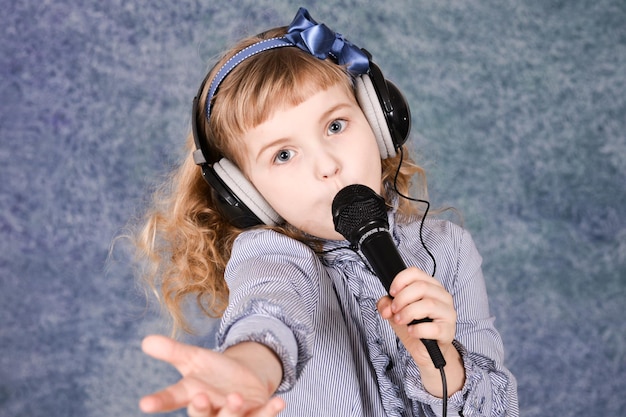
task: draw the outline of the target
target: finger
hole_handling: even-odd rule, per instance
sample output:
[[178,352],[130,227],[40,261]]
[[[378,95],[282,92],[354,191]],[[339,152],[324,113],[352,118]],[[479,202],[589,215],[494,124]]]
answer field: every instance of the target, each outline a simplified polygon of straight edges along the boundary
[[[454,336],[456,325],[456,313],[453,308],[436,300],[422,300],[421,302],[413,304],[404,309],[401,313],[394,316],[394,322],[399,325],[407,325],[409,334],[414,338],[427,339],[433,339],[445,343],[451,342]],[[415,318],[422,318],[427,316],[432,321],[422,321],[414,324]]]
[[215,417],[239,417],[244,415],[244,412],[243,408],[244,402],[243,398],[237,393],[230,393],[226,398],[226,402],[219,412]]
[[164,412],[167,410],[163,410],[159,397],[158,398],[155,394],[143,397],[140,399],[139,406],[140,410],[144,413],[151,413]]
[[189,417],[209,417],[213,415],[214,410],[209,397],[203,394],[199,394],[194,397],[190,403],[187,408],[187,413]]
[[253,417],[274,417],[278,415],[284,409],[286,405],[283,399],[279,397],[274,397],[260,410],[256,413],[255,413]]
[[437,340],[439,341],[442,336],[442,330],[440,325],[435,323],[429,322],[425,322],[418,325],[414,325],[406,326],[408,333],[412,338],[421,339],[426,339]]
[[[439,298],[430,296],[406,305],[401,310],[391,307],[394,314],[393,320],[397,323],[411,324],[420,324],[425,322],[446,323],[455,323],[457,317],[452,298],[443,295]],[[418,323],[413,322],[418,320]]]
[[[421,281],[416,281],[405,287],[399,292],[393,300],[391,307],[393,312],[396,313],[410,305],[426,300],[431,300],[435,303],[445,305],[453,306],[453,301],[451,295],[446,291],[444,287],[425,281],[419,280]],[[421,318],[426,316],[416,317]]]
[[187,406],[190,399],[187,396],[184,390],[179,384],[175,384],[163,390],[141,398],[139,405],[141,411],[146,413],[167,412],[182,408]]
[[179,343],[168,337],[157,335],[151,335],[144,338],[142,342],[142,351],[148,355],[163,361],[174,364],[175,360],[180,354],[176,346]]
[[142,349],[144,353],[154,358],[168,363],[174,366],[182,375],[186,375],[189,371],[193,361],[192,358],[199,353],[200,348],[182,343],[168,337],[157,335],[151,335],[144,338],[142,345]]
[[428,282],[441,286],[441,283],[436,279],[420,269],[415,267],[410,267],[398,273],[394,279],[390,287],[390,293],[393,297],[405,287],[416,281],[424,281]]

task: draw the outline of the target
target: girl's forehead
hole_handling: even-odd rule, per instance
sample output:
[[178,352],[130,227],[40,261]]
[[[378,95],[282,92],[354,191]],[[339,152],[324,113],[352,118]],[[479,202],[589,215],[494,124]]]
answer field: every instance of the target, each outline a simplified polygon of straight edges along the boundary
[[[351,88],[339,83],[336,83],[330,86],[321,86],[311,85],[307,94],[303,94],[299,97],[295,97],[291,100],[285,99],[280,99],[276,100],[267,113],[266,117],[254,126],[252,128],[256,127],[266,122],[271,119],[278,113],[286,113],[308,102],[315,102],[315,111],[324,112],[337,106],[338,103],[348,103],[358,105],[354,92]],[[324,97],[324,100],[319,100],[319,97]]]
[[233,151],[237,153],[238,160],[242,162],[252,153],[256,152],[266,140],[279,138],[283,136],[288,137],[298,131],[309,128],[308,120],[310,119],[314,122],[325,122],[324,116],[330,116],[340,109],[354,108],[359,106],[352,91],[337,83],[330,87],[313,92],[310,97],[305,97],[299,102],[292,103],[285,100],[277,102],[264,120],[257,124],[245,129],[239,137],[236,143],[232,143]]

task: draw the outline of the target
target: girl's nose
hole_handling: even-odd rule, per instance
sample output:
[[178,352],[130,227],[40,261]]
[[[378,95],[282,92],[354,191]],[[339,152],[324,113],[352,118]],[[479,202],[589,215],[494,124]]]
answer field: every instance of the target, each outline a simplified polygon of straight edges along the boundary
[[325,179],[332,178],[340,172],[340,163],[337,157],[331,153],[326,150],[322,150],[316,155],[316,159],[315,163],[317,168],[318,174],[321,179]]

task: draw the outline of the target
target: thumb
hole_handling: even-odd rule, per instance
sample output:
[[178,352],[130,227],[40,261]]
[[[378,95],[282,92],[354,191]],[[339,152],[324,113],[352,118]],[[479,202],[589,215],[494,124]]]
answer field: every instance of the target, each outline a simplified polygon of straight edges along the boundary
[[397,336],[403,343],[411,341],[411,337],[408,332],[408,326],[405,324],[399,324],[395,323],[394,316],[392,310],[391,311],[392,298],[388,296],[384,296],[378,301],[377,306],[379,312],[383,318],[387,320]]
[[392,299],[388,296],[382,296],[377,303],[377,308],[382,317],[387,320],[391,319],[393,315],[391,308]]

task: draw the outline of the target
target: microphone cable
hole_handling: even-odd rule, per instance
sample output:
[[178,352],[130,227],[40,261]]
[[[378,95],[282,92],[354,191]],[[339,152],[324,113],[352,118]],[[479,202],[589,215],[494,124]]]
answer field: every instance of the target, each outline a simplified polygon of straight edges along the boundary
[[[433,262],[433,267],[431,275],[434,279],[436,271],[436,266],[437,268],[435,257],[425,244],[423,237],[423,227],[430,208],[430,201],[414,198],[404,194],[398,190],[397,181],[404,159],[403,147],[401,145],[398,149],[400,153],[400,161],[394,177],[393,186],[396,193],[401,197],[407,200],[424,204],[426,205],[419,230],[419,238],[422,246]],[[448,400],[447,383],[446,377],[444,369],[445,365],[445,361],[444,360],[443,365],[433,364],[439,369],[442,382],[442,416],[447,417],[447,405]],[[415,324],[427,321],[430,319],[423,319],[421,320],[414,320],[409,325]]]

